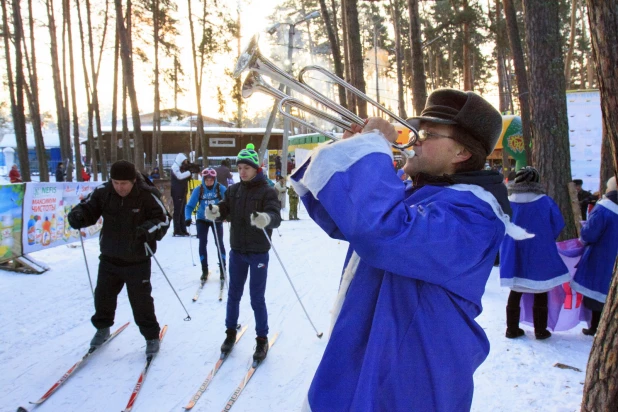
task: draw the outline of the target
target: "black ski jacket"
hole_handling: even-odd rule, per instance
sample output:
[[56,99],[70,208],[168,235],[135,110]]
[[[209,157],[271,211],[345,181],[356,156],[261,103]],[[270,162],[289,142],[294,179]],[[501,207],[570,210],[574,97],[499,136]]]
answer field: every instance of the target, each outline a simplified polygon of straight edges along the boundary
[[98,187],[79,204],[73,208],[70,214],[77,216],[81,227],[85,227],[95,224],[99,218],[103,216],[103,224],[99,240],[102,259],[119,263],[136,263],[148,260],[148,255],[143,241],[147,241],[152,251],[156,252],[156,241],[162,239],[169,227],[169,216],[162,202],[156,188],[147,184],[139,173],[136,182],[131,192],[124,198],[117,194],[111,182],[107,182]]
[[247,182],[243,181],[231,185],[225,193],[224,198],[218,205],[222,220],[227,220],[231,223],[230,232],[230,245],[232,249],[244,253],[267,253],[270,249],[270,244],[264,235],[263,230],[251,225],[250,217],[253,212],[266,212],[271,218],[270,224],[265,228],[270,238],[273,230],[281,224],[280,205],[276,191],[269,186],[262,172],[259,172],[253,180]]

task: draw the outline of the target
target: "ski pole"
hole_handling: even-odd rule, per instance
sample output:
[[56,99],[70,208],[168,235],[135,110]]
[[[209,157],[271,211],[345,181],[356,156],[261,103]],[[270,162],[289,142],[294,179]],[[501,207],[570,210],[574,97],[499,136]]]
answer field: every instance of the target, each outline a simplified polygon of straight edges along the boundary
[[282,235],[280,233],[279,228],[276,228],[277,232],[280,238]]
[[94,293],[93,286],[89,269],[89,267],[85,252],[84,245],[83,236],[82,238],[81,230],[78,230],[82,248],[82,250],[87,271],[87,274],[92,294],[94,300]]
[[215,238],[219,259],[223,269],[223,274],[226,287],[229,291],[229,288],[226,270],[226,266],[227,266],[222,256],[220,245],[221,245],[220,240],[218,236],[216,226],[216,222],[212,221],[213,225],[213,231]]
[[[316,333],[317,338],[322,338],[324,332],[318,332],[308,313],[303,304],[299,295],[296,290],[292,281],[285,267],[274,246],[272,242],[265,229],[263,228],[261,229],[268,240],[270,244],[272,249],[280,263],[289,282],[308,320]],[[254,217],[256,214],[254,211]]]
[[184,320],[190,322],[191,318],[188,312],[171,283],[165,272],[147,242],[144,242],[145,247],[146,249],[154,259],[167,281],[177,298],[180,303],[187,314],[187,316]]
[[196,266],[195,260],[194,259],[192,246],[191,235],[191,225],[189,225],[189,229],[188,230],[189,236],[190,250],[192,261],[193,266]]

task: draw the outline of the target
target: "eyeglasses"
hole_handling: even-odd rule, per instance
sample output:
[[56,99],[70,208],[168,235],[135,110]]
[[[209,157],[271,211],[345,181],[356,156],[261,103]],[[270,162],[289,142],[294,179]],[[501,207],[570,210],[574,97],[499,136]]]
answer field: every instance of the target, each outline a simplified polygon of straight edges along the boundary
[[213,168],[207,168],[202,171],[201,174],[204,177],[216,177],[217,173]]
[[435,137],[447,138],[451,139],[453,137],[445,135],[426,131],[426,130],[422,129],[418,131],[418,141],[424,141],[430,138]]

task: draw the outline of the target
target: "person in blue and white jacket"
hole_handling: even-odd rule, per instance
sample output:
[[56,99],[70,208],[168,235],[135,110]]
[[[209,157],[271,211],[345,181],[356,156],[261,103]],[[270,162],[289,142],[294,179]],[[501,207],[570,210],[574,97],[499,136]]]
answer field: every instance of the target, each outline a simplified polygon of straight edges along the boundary
[[420,117],[407,120],[419,133],[419,140],[414,146],[415,155],[407,160],[404,170],[414,181],[403,186],[392,165],[393,156],[390,144],[396,140],[397,132],[391,124],[380,118],[369,118],[361,133],[317,148],[292,176],[292,182],[311,216],[330,237],[349,241],[349,249],[335,307],[330,338],[309,390],[304,411],[464,411],[470,409],[474,388],[473,373],[489,354],[489,343],[484,330],[473,320],[482,312],[481,299],[500,244],[506,233],[519,238],[530,236],[524,230],[510,223],[507,191],[498,172],[482,170],[501,133],[502,121],[500,113],[478,94],[442,88],[431,93]]
[[219,261],[220,277],[223,280],[225,271],[226,255],[225,247],[223,243],[223,223],[219,221],[214,223],[205,216],[205,209],[210,205],[218,205],[223,198],[226,190],[226,187],[216,181],[217,173],[214,168],[206,168],[201,172],[202,180],[201,185],[193,190],[189,200],[185,209],[185,214],[186,218],[185,223],[188,228],[192,222],[191,216],[197,205],[196,221],[197,233],[199,241],[198,247],[202,271],[201,281],[204,282],[208,279],[208,266],[207,243],[209,229],[216,230],[215,244],[220,253],[221,257],[217,256]]
[[556,203],[545,193],[540,181],[539,171],[528,165],[517,172],[514,181],[508,184],[510,206],[513,211],[512,222],[535,234],[534,238],[523,241],[516,241],[508,237],[503,240],[500,250],[500,271],[501,285],[511,288],[506,307],[506,319],[507,327],[505,335],[508,338],[516,338],[524,335],[524,331],[519,326],[521,296],[525,293],[534,293],[533,318],[536,340],[548,339],[552,334],[547,330],[548,308],[548,291],[562,284],[570,281],[570,275],[567,267],[560,256],[555,241],[566,224]]
[[594,208],[584,223],[580,233],[580,239],[586,246],[584,253],[578,264],[576,272],[571,284],[573,289],[584,296],[584,306],[593,311],[589,328],[582,329],[583,334],[592,336],[596,333],[612,279],[614,266],[618,251],[618,194],[616,186],[616,177],[608,179],[606,193],[603,199],[597,202]]

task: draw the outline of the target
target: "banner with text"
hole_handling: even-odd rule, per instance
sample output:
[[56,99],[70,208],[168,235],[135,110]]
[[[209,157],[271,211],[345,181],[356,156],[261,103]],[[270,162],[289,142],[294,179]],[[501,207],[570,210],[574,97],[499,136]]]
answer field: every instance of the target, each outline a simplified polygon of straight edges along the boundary
[[[96,188],[101,183],[93,182],[66,182],[62,183],[51,182],[47,183],[28,183],[25,190],[22,220],[23,224],[22,236],[23,254],[79,241],[79,232],[71,228],[66,218],[71,209]],[[95,225],[81,229],[83,238],[95,237],[101,229],[102,218]]]
[[0,234],[0,263],[8,261],[22,255],[22,245],[21,241],[22,225],[22,207],[24,196],[25,184],[9,184],[0,186]]

